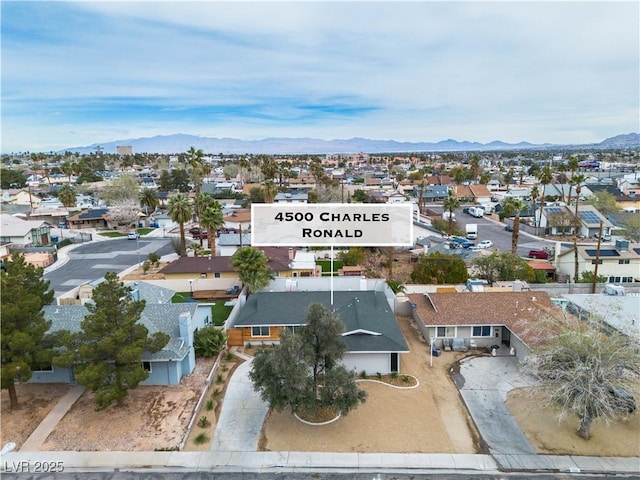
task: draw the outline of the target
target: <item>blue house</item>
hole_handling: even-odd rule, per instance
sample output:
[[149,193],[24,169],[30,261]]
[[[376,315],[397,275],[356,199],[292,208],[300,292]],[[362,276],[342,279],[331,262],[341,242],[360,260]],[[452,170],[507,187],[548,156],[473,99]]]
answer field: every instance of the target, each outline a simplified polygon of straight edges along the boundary
[[[139,321],[148,329],[150,336],[159,331],[168,334],[171,339],[163,349],[155,353],[144,352],[142,359],[143,366],[149,373],[149,377],[140,384],[147,385],[177,385],[183,376],[191,374],[195,367],[195,351],[193,345],[194,333],[199,329],[213,323],[211,305],[194,303],[162,303],[157,299],[155,304],[148,301]],[[50,332],[65,330],[78,333],[81,329],[81,322],[89,312],[84,305],[50,305],[44,307],[45,319],[52,322]],[[34,371],[30,383],[75,383],[73,369],[50,366],[45,370]]]

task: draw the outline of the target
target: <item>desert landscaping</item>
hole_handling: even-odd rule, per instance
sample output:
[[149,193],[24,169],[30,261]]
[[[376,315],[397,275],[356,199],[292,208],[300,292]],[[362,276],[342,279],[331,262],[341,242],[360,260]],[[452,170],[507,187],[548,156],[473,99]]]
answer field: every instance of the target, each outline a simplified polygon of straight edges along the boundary
[[[438,453],[482,453],[481,440],[449,374],[456,361],[467,354],[447,352],[433,360],[433,367],[429,366],[428,348],[410,317],[398,317],[398,322],[412,353],[401,356],[401,373],[415,376],[420,384],[415,388],[397,388],[376,382],[363,381],[358,385],[369,393],[367,402],[348,415],[331,424],[320,426],[305,425],[288,412],[270,412],[263,426],[260,449],[267,451],[304,451]],[[207,389],[206,381],[215,359],[200,359],[194,373],[177,386],[142,386],[130,393],[122,407],[113,406],[102,412],[95,412],[92,393],[85,392],[42,445],[41,450],[117,451],[147,451],[177,448],[182,442],[202,391],[206,389],[205,400],[195,415],[196,420],[206,415],[211,425],[204,428],[194,425],[183,450],[209,450],[211,441],[196,446],[194,439],[200,432],[212,437],[228,376],[232,374],[237,359],[224,361]],[[593,439],[586,441],[576,436],[577,418],[569,417],[560,423],[549,409],[542,406],[539,398],[524,389],[511,391],[507,404],[538,453],[616,456],[640,456],[640,417],[636,414],[608,425],[597,420],[592,427]],[[55,404],[69,389],[68,385],[48,384],[16,385],[20,407],[11,412],[7,391],[2,390],[0,443],[16,442],[19,448]],[[208,399],[214,399],[212,410],[204,408]]]

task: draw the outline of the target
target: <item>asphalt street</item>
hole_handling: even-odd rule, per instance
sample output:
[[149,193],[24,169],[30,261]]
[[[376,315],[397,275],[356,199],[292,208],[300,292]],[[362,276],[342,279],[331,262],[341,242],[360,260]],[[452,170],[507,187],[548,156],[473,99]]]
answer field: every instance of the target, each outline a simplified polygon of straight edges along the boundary
[[44,278],[50,282],[50,286],[55,292],[56,297],[80,285],[103,278],[107,272],[119,272],[145,260],[149,253],[156,253],[161,256],[167,255],[174,252],[169,238],[153,237],[143,237],[136,240],[129,240],[125,237],[100,241],[93,241],[73,247],[68,253],[68,259],[65,264],[45,273]]

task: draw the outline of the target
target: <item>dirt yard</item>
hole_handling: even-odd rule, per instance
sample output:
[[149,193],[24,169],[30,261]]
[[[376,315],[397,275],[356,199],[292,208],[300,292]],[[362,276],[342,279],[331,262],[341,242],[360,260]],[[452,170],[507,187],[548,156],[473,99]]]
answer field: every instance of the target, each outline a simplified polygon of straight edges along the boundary
[[[420,385],[417,389],[398,390],[386,385],[368,382],[359,383],[370,394],[367,402],[352,413],[332,424],[318,427],[304,425],[288,413],[271,413],[263,426],[261,449],[275,451],[397,452],[406,453],[481,453],[479,437],[454,385],[448,376],[450,368],[463,354],[444,352],[442,356],[433,359],[434,367],[429,367],[428,347],[409,317],[399,317],[399,324],[412,352],[401,357],[401,371],[418,377]],[[183,440],[187,426],[214,360],[198,361],[195,373],[185,379],[181,385],[173,387],[140,387],[128,395],[123,408],[112,407],[102,412],[94,412],[93,394],[85,393],[42,446],[43,450],[118,451],[145,451],[174,448]],[[559,424],[552,411],[542,406],[538,398],[521,389],[511,393],[507,403],[521,427],[539,453],[614,456],[640,456],[640,415],[636,414],[625,420],[607,425],[597,420],[592,427],[592,440],[585,441],[576,436],[577,419],[571,417]],[[1,392],[0,444],[15,441],[19,448],[55,404],[69,389],[67,385],[28,384],[17,386],[20,408],[10,411],[7,390]],[[225,382],[219,383],[216,375],[206,398],[215,398],[216,407],[212,413],[201,409],[197,416],[206,415],[213,423],[208,429],[195,428],[193,434],[213,431],[219,406],[223,399]],[[190,440],[185,450],[208,450],[210,443],[195,446]],[[227,377],[234,370],[231,365],[223,376]]]
[[402,390],[372,382],[363,382],[358,385],[369,394],[367,402],[348,415],[329,425],[311,427],[301,423],[288,412],[271,412],[263,428],[262,449],[272,451],[392,452],[413,453],[480,453],[479,439],[476,431],[453,383],[447,374],[451,364],[463,355],[447,352],[433,360],[434,366],[430,369],[428,348],[411,319],[406,317],[399,317],[399,324],[412,353],[401,356],[401,372],[416,376],[421,384],[418,388]]
[[507,402],[508,406],[534,448],[541,454],[562,454],[604,456],[640,456],[640,417],[637,413],[608,425],[600,419],[596,419],[591,427],[591,439],[587,441],[579,437],[575,433],[580,423],[576,416],[569,416],[559,422],[553,412],[546,407],[538,395],[528,389],[519,389],[510,392]]
[[[187,426],[214,360],[199,360],[193,374],[184,378],[182,384],[175,386],[141,386],[129,393],[122,407],[112,406],[100,412],[95,411],[94,395],[90,392],[85,392],[57,426],[41,447],[44,451],[68,450],[87,451],[150,451],[177,447],[185,435]],[[62,395],[68,391],[69,386],[52,384],[20,384],[19,398],[23,403],[23,407],[15,412],[9,412],[7,391],[2,390],[2,440],[13,441],[21,445]]]

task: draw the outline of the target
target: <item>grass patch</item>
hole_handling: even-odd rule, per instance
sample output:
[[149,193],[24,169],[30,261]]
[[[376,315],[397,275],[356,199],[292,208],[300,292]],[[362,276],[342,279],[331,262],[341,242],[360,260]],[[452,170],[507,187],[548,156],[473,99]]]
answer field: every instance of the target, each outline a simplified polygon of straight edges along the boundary
[[[212,317],[216,326],[222,326],[227,319],[233,308],[233,307],[224,305],[225,301],[223,300],[217,300],[213,302],[211,300],[203,299],[201,300],[194,300],[198,303],[211,303],[211,311]],[[171,303],[190,303],[194,301],[190,296],[190,292],[176,292],[171,300]]]
[[99,235],[110,238],[124,237],[126,235],[120,232],[114,231],[107,231],[103,232],[100,232]]
[[[329,260],[317,260],[316,264],[321,266],[323,275],[326,274],[330,274],[331,272],[331,261]],[[333,274],[337,274],[338,270],[343,267],[343,262],[338,261],[334,261],[333,264],[334,270]]]
[[155,230],[156,229],[145,227],[141,228],[138,228],[137,231],[141,236],[146,235]]

